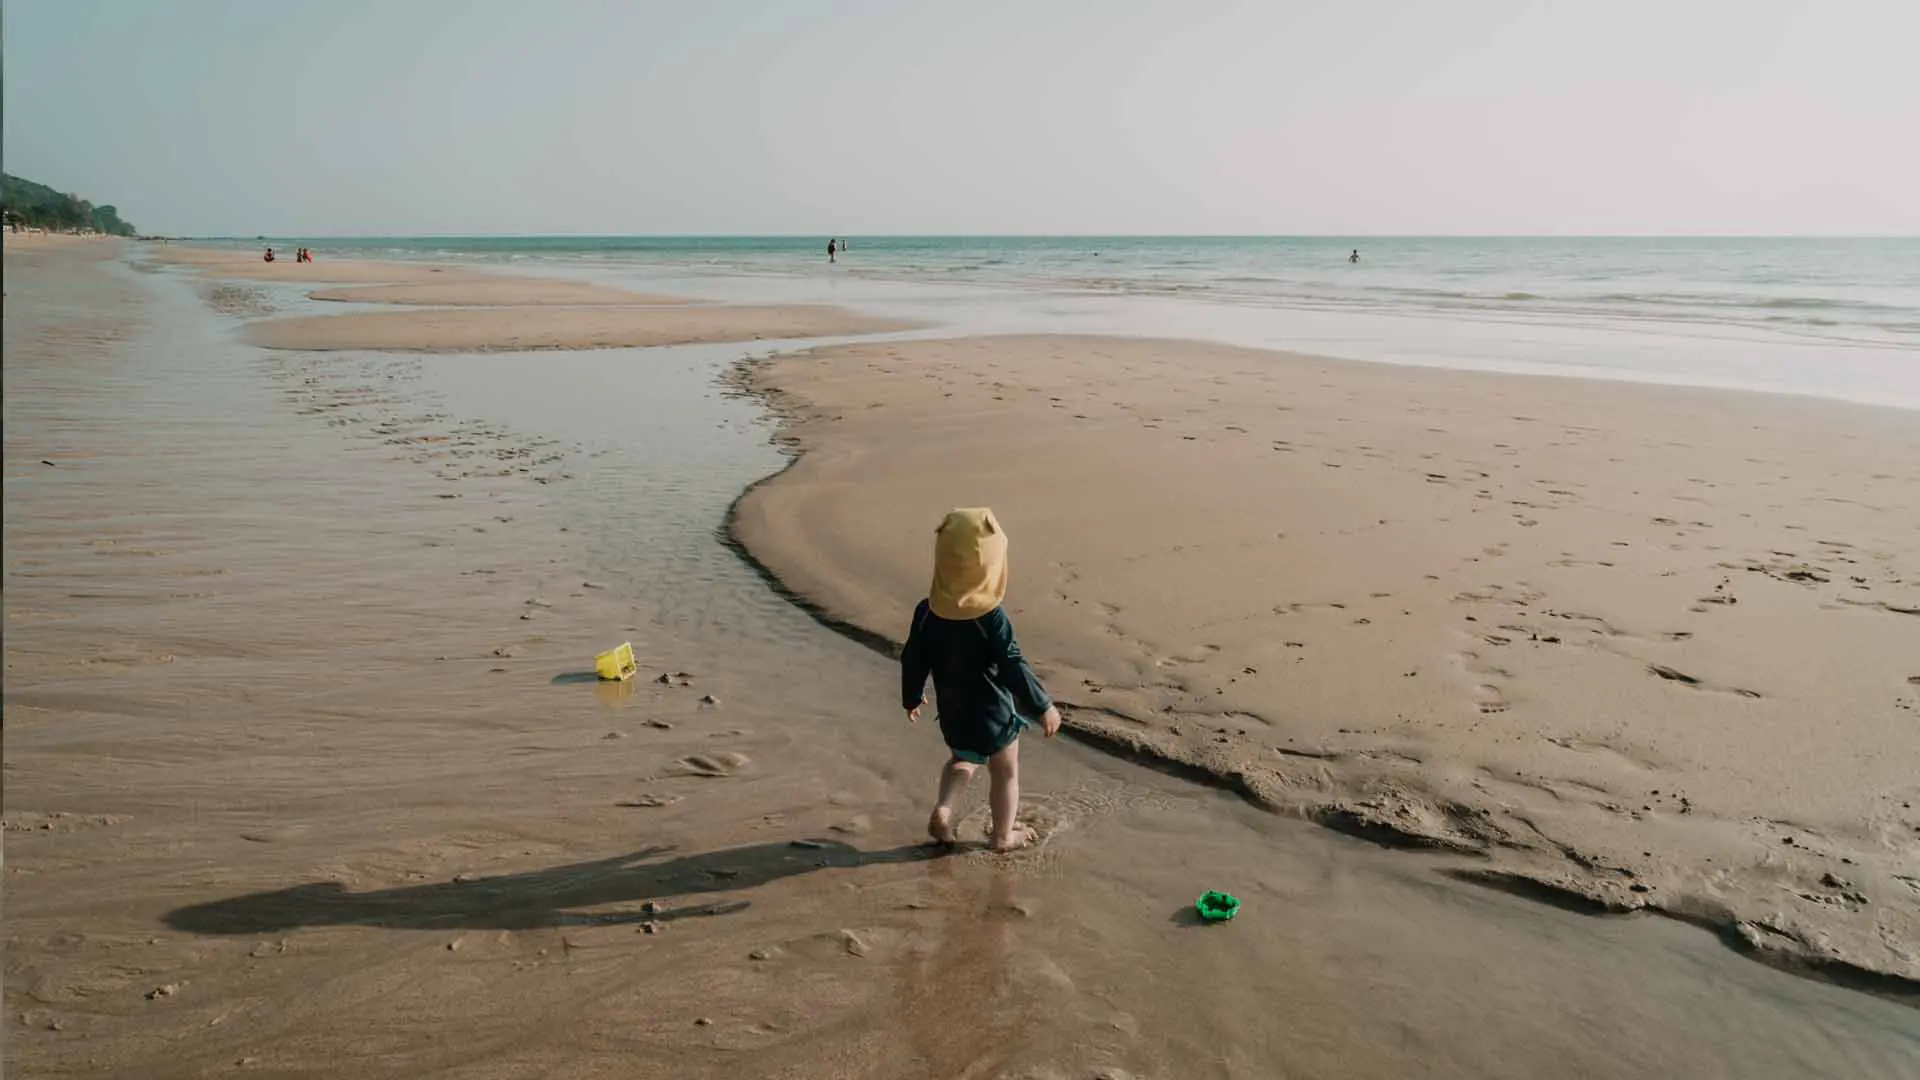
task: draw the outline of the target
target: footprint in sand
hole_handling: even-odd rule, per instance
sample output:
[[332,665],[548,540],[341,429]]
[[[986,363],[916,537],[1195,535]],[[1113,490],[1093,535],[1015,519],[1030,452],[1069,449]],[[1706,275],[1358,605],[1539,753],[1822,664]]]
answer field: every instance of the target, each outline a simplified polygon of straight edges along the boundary
[[987,851],[992,814],[983,800],[968,810],[956,823],[956,833],[971,849],[969,857],[998,860],[1022,873],[1061,873],[1063,857],[1058,849],[1049,850],[1053,839],[1092,820],[1134,808],[1169,809],[1183,805],[1182,801],[1136,785],[1090,782],[1066,790],[1023,799],[1018,822],[1033,833],[1033,845],[1005,856]]
[[890,928],[873,927],[869,928],[844,928],[794,939],[764,950],[767,961],[789,956],[817,962],[847,957],[863,959],[878,955],[885,956],[897,953],[904,940],[903,932]]
[[668,769],[673,775],[719,778],[735,776],[744,771],[750,764],[750,758],[745,754],[734,752],[720,752],[709,754],[693,754],[676,760]]
[[1700,686],[1700,679],[1667,666],[1656,664],[1651,664],[1648,671],[1662,679],[1676,682],[1690,686]]
[[857,836],[865,835],[872,830],[871,818],[866,815],[855,815],[847,819],[830,825],[828,830],[842,835]]
[[1211,644],[1201,644],[1194,649],[1181,653],[1170,654],[1155,661],[1156,666],[1165,667],[1180,667],[1204,663],[1221,650],[1219,646]]
[[669,806],[684,800],[684,796],[647,793],[630,800],[623,800],[615,802],[615,807],[628,808],[655,808]]
[[1759,692],[1743,688],[1721,686],[1705,682],[1697,677],[1670,667],[1658,664],[1648,664],[1648,671],[1661,679],[1697,689],[1727,693],[1750,699],[1758,699],[1762,697]]
[[1738,603],[1738,599],[1730,590],[1731,578],[1722,578],[1721,582],[1716,586],[1712,594],[1699,598],[1690,610],[1696,612],[1702,612],[1708,610],[1704,605],[1719,605],[1730,606]]

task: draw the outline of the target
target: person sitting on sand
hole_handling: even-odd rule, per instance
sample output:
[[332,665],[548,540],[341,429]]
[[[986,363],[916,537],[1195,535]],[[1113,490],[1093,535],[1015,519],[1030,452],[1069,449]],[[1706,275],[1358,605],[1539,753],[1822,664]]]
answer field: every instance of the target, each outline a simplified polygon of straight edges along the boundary
[[269,263],[275,262],[275,255],[272,247],[266,248],[263,261]]
[[1034,841],[1031,831],[1016,825],[1018,802],[1018,737],[1035,717],[1048,738],[1057,734],[1062,719],[1024,658],[1002,605],[1008,580],[1006,535],[989,508],[951,510],[936,531],[933,580],[928,597],[917,605],[902,657],[902,702],[910,721],[917,721],[924,706],[926,681],[931,674],[939,704],[938,723],[951,755],[941,772],[937,800],[928,823],[929,836],[945,846],[955,842],[951,807],[982,763],[989,768],[993,850],[1011,851]]

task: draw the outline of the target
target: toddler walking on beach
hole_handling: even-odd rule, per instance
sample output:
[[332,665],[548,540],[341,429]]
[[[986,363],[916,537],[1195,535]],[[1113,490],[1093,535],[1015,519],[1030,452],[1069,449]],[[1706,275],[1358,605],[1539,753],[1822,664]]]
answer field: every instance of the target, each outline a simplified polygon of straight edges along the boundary
[[952,756],[942,769],[936,803],[928,823],[929,836],[943,845],[955,843],[951,806],[983,763],[989,771],[993,850],[1009,852],[1033,841],[1032,832],[1016,824],[1018,801],[1018,736],[1036,718],[1048,738],[1056,735],[1062,719],[1023,657],[1002,604],[1008,581],[1006,536],[989,508],[950,511],[936,531],[934,574],[928,598],[917,605],[902,658],[902,702],[910,721],[916,721],[925,703],[925,684],[931,674],[938,701],[938,724]]

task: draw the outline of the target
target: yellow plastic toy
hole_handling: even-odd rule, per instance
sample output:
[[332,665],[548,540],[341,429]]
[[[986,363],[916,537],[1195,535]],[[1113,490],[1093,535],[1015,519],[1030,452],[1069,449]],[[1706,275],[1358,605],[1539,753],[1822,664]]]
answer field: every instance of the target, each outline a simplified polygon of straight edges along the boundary
[[624,681],[633,677],[637,670],[636,660],[630,643],[623,643],[616,648],[600,654],[595,658],[595,670],[601,680]]

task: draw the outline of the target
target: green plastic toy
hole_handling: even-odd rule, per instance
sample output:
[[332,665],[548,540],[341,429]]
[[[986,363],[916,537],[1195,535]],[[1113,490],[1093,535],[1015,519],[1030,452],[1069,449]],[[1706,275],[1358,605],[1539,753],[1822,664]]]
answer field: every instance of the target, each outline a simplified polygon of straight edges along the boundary
[[1201,919],[1210,922],[1230,921],[1236,915],[1241,903],[1239,899],[1227,893],[1210,890],[1201,895],[1196,902],[1196,909]]

